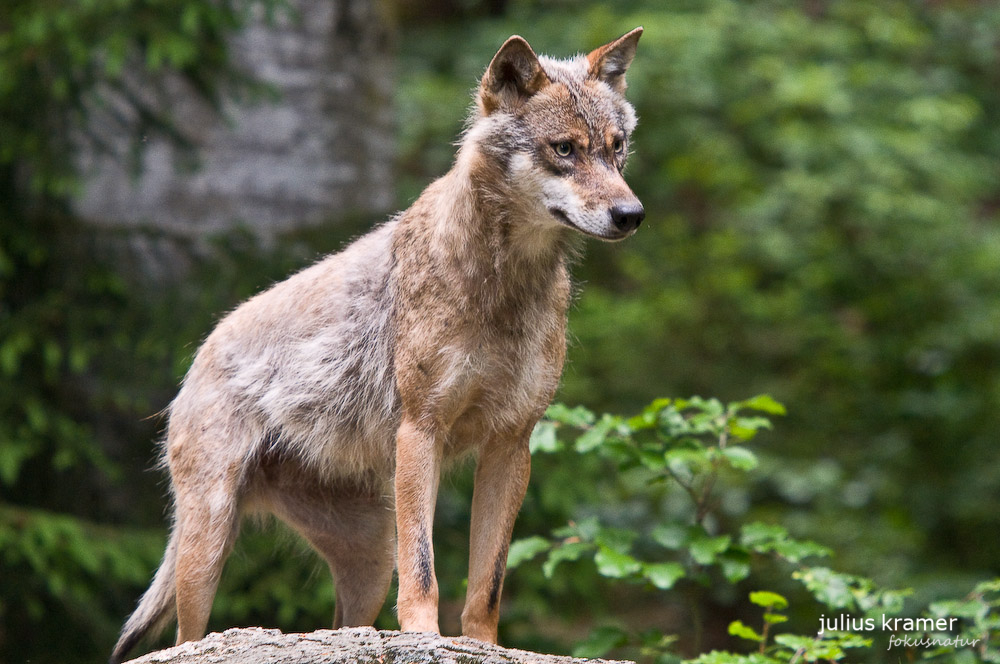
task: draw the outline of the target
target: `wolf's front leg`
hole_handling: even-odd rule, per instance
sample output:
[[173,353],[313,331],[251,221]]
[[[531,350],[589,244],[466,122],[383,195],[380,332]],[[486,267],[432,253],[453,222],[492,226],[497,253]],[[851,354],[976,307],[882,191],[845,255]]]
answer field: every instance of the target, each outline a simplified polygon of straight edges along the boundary
[[527,430],[505,439],[493,439],[481,449],[477,465],[472,510],[469,574],[469,582],[465,606],[462,615],[463,635],[496,644],[500,599],[512,529],[516,516],[524,497],[530,475],[529,426]]
[[441,466],[441,447],[434,432],[426,430],[411,420],[404,418],[397,435],[395,486],[399,584],[397,606],[400,625],[402,631],[439,633],[438,618],[438,587],[434,570],[434,557],[432,543],[432,527]]

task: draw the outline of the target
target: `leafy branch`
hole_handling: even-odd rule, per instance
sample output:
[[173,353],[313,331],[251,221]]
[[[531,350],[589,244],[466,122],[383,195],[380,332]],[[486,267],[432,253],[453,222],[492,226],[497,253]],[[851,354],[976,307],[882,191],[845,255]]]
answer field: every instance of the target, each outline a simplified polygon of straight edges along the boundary
[[[592,560],[599,575],[612,581],[640,584],[653,591],[671,591],[679,581],[710,584],[709,571],[718,570],[726,582],[733,585],[750,577],[754,561],[773,561],[791,567],[791,576],[817,602],[831,610],[883,616],[900,614],[911,591],[880,588],[871,580],[810,562],[833,555],[830,549],[815,542],[793,538],[783,525],[757,522],[744,523],[730,533],[719,530],[713,495],[722,477],[749,473],[758,467],[758,457],[747,445],[760,431],[773,427],[767,416],[785,415],[784,407],[766,394],[725,405],[717,399],[657,399],[635,416],[597,415],[584,408],[553,404],[529,440],[534,454],[574,453],[596,455],[615,464],[620,472],[637,469],[646,476],[645,487],[677,486],[688,499],[691,508],[687,518],[666,519],[643,528],[604,525],[598,517],[581,518],[553,531],[551,537],[535,536],[513,542],[507,566],[513,568],[545,553],[541,572],[549,580],[565,562]],[[749,593],[749,602],[764,609],[759,631],[736,619],[729,626],[729,634],[755,644],[757,652],[747,655],[713,651],[690,661],[695,664],[764,664],[793,661],[840,661],[850,649],[871,648],[873,639],[862,633],[819,630],[818,634],[775,633],[775,628],[788,622],[789,599],[779,593],[763,590]],[[653,630],[636,635],[614,626],[602,626],[576,648],[575,655],[600,657],[613,649],[635,647],[643,658],[659,662],[676,661],[674,637]],[[964,616],[970,623],[964,631],[987,644],[990,630],[997,631],[1000,585],[981,584],[964,602],[932,604],[930,614]]]

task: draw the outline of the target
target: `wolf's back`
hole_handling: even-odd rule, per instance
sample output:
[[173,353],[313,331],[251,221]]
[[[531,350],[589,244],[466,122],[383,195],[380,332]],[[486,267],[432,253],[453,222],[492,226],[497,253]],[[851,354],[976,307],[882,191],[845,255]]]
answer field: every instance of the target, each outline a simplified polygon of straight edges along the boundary
[[[350,475],[373,470],[390,471],[380,459],[393,458],[384,448],[391,443],[399,418],[399,397],[395,386],[392,319],[395,298],[392,281],[392,234],[395,221],[382,225],[336,253],[245,302],[222,321],[201,348],[170,411],[170,428],[198,421],[205,403],[229,403],[240,426],[244,445],[265,444],[297,456],[331,476]],[[242,452],[252,457],[252,448]],[[330,463],[336,453],[336,468]]]

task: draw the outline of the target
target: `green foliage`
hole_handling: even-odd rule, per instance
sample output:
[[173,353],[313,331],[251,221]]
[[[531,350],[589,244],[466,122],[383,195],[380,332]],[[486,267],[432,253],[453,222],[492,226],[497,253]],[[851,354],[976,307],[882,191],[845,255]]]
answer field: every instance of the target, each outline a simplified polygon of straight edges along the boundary
[[[113,148],[104,139],[125,133],[139,146],[139,137],[161,132],[183,144],[184,133],[171,123],[166,81],[185,82],[217,106],[223,93],[258,89],[226,62],[225,36],[242,25],[252,6],[277,7],[276,2],[209,2],[194,0],[170,4],[142,0],[33,2],[10,0],[0,19],[0,284],[0,420],[0,661],[61,661],[102,659],[124,616],[162,554],[162,532],[107,525],[124,521],[142,522],[138,514],[161,514],[159,488],[133,490],[153,458],[154,421],[136,425],[174,384],[185,344],[202,332],[210,313],[179,321],[166,298],[153,302],[121,267],[109,268],[115,237],[97,237],[66,216],[66,196],[76,190],[77,148],[86,143],[98,151]],[[132,438],[141,442],[138,453],[123,450],[122,440]],[[191,321],[201,324],[178,339],[170,336]]]
[[871,579],[837,572],[825,567],[802,567],[793,574],[817,599],[831,609],[842,609],[859,611],[866,615],[896,614],[902,610],[904,599],[911,591],[890,591],[878,590]]
[[[885,619],[903,614],[911,591],[880,588],[872,579],[805,562],[832,556],[831,550],[814,542],[796,539],[782,525],[752,522],[723,527],[714,496],[744,474],[754,472],[757,465],[734,462],[722,452],[740,448],[753,455],[748,445],[760,430],[772,428],[770,419],[759,414],[785,415],[784,407],[767,395],[724,405],[716,399],[657,399],[635,416],[596,415],[584,409],[553,405],[537,429],[545,432],[546,444],[536,448],[535,455],[578,455],[608,459],[620,475],[639,469],[641,478],[632,484],[633,498],[654,502],[661,500],[664,483],[686,498],[690,508],[657,521],[644,520],[610,526],[594,515],[553,530],[551,539],[536,535],[513,543],[508,560],[508,568],[523,567],[538,558],[545,579],[557,579],[567,564],[590,560],[597,575],[612,585],[625,583],[653,594],[684,594],[687,586],[741,586],[774,577],[775,568],[784,576],[783,591],[755,590],[748,592],[747,615],[759,614],[759,628],[739,619],[728,622],[728,635],[753,644],[753,652],[746,654],[715,650],[695,656],[691,664],[843,661],[851,651],[875,653],[875,641],[888,642],[890,650],[901,643],[894,631],[885,632]],[[993,661],[991,635],[997,628],[1000,585],[994,581],[981,583],[966,600],[934,602],[923,612],[926,617],[952,619],[934,649],[924,648],[923,657],[956,657],[970,661]],[[573,653],[587,656],[626,655],[645,661],[678,661],[678,637],[652,627],[640,632],[631,626],[609,624],[595,628]],[[710,606],[688,606],[690,614],[706,616]],[[818,608],[838,615],[824,622]],[[712,603],[705,595],[690,595],[699,603]],[[846,629],[828,630],[829,623]]]
[[[932,603],[928,608],[927,616],[939,619],[962,618],[961,630],[957,637],[974,646],[977,656],[984,662],[1000,662],[1000,578],[987,581],[979,582],[970,594],[961,600],[940,601]],[[975,657],[953,644],[930,648],[926,659],[941,661],[976,661]]]
[[[122,584],[139,585],[148,581],[148,571],[161,557],[165,539],[159,531],[121,531],[115,528],[93,524],[73,516],[0,505],[0,557],[5,571],[3,575],[4,591],[0,601],[0,618],[11,633],[29,635],[41,624],[57,621],[77,627],[64,632],[67,641],[59,645],[61,649],[71,642],[76,649],[93,647],[81,640],[87,632],[112,634],[119,627],[116,614],[117,605],[125,599],[121,590]],[[28,644],[35,645],[29,637],[22,639]],[[103,594],[94,591],[98,588],[107,588]],[[34,653],[44,653],[37,646]],[[10,653],[19,652],[11,646]]]
[[[1000,661],[996,582],[974,583],[995,570],[1000,551],[996,537],[1000,467],[994,462],[1000,398],[1000,233],[998,229],[1000,153],[1000,10],[992,3],[833,0],[826,2],[700,0],[545,3],[515,0],[498,16],[403,26],[397,100],[402,204],[448,167],[469,102],[468,92],[505,36],[519,32],[541,51],[563,56],[597,45],[641,23],[646,29],[628,81],[641,121],[628,174],[648,213],[639,235],[624,246],[591,245],[575,273],[585,284],[571,314],[572,341],[561,400],[591,408],[553,406],[532,437],[534,476],[511,551],[500,636],[507,644],[586,655],[612,651],[658,662],[885,660],[885,634],[814,632],[820,612],[957,617],[956,635],[978,645],[898,648],[895,660]],[[266,256],[240,235],[218,239],[220,252],[191,271],[192,290],[144,283],[108,255],[120,240],[74,225],[62,198],[74,190],[74,150],[81,140],[101,148],[104,135],[86,122],[97,113],[109,134],[165,133],[183,146],[185,134],[164,111],[164,82],[178,74],[216,106],[229,94],[260,91],[228,65],[224,37],[241,26],[252,7],[280,8],[280,2],[11,0],[0,21],[0,383],[0,661],[92,661],[103,658],[162,554],[163,485],[148,471],[160,422],[150,416],[168,403],[194,349],[220,312],[361,228],[321,229]],[[226,570],[211,627],[258,623],[305,631],[328,624],[333,596],[321,563],[266,531],[245,536]],[[443,487],[435,536],[440,569],[465,568],[470,476],[461,473]],[[455,633],[464,587],[455,574],[440,575],[445,632]],[[731,399],[765,391],[790,406],[779,436],[763,436],[784,409],[772,398]],[[636,408],[661,394],[719,394],[719,399],[662,400]],[[881,586],[914,586],[913,596]],[[139,142],[124,158],[138,164]]]
[[[738,581],[747,574],[745,562],[751,552],[767,552],[780,547],[789,555],[824,554],[823,548],[808,542],[800,543],[788,538],[786,531],[750,523],[747,548],[728,535],[711,536],[704,526],[714,499],[713,488],[722,471],[746,472],[756,467],[756,455],[742,444],[752,439],[760,429],[770,428],[770,421],[746,411],[784,413],[783,408],[768,396],[724,405],[716,399],[656,400],[636,416],[626,418],[604,414],[600,419],[581,407],[570,410],[558,403],[547,410],[547,418],[538,424],[532,437],[534,453],[554,453],[567,448],[581,454],[594,452],[611,460],[624,472],[640,469],[646,476],[644,483],[657,486],[669,481],[684,489],[694,507],[690,526],[671,522],[649,525],[648,539],[668,551],[686,550],[689,564],[699,567],[719,564],[730,581]],[[585,552],[592,552],[601,576],[644,580],[661,589],[667,589],[687,573],[679,561],[644,563],[628,554],[637,536],[631,531],[598,527],[596,519],[588,519],[555,533],[564,539],[549,552],[545,565],[545,575],[550,577],[560,562],[579,559]],[[515,565],[544,551],[542,541],[535,537],[514,547],[508,564]],[[560,440],[556,433],[571,427],[582,431],[570,444]]]
[[[831,2],[815,17],[785,2],[720,2],[672,4],[673,10],[622,17],[646,26],[630,89],[642,119],[628,175],[649,210],[662,210],[630,256],[617,258],[615,281],[585,289],[577,324],[579,372],[591,383],[567,385],[564,399],[627,403],[646,384],[645,399],[665,389],[721,392],[767,389],[797,413],[779,447],[794,466],[797,458],[828,457],[843,475],[861,478],[853,505],[838,482],[803,499],[814,538],[836,522],[842,530],[878,532],[877,541],[861,541],[847,553],[859,567],[885,554],[886,542],[909,548],[909,569],[920,568],[934,542],[947,542],[970,566],[985,571],[1000,553],[981,549],[973,533],[991,528],[1000,505],[982,503],[995,476],[980,463],[989,456],[1000,384],[992,367],[1000,356],[997,299],[1000,245],[995,207],[998,162],[996,86],[987,93],[972,61],[996,63],[996,39],[959,40],[959,24],[971,34],[1000,25],[1000,12],[946,7],[937,12],[902,2]],[[906,544],[916,528],[932,530],[923,544]],[[621,336],[635,340],[627,355],[611,347]],[[921,476],[920,498],[902,489]]]

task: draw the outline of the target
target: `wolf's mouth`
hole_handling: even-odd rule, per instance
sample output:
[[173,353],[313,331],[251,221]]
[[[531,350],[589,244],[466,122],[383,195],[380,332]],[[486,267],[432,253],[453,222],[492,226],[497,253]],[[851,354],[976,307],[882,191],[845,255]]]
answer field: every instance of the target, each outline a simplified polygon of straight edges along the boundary
[[551,206],[548,210],[552,216],[556,218],[562,224],[577,230],[581,230],[574,224],[570,220],[567,214],[562,210]]
[[583,228],[571,221],[567,213],[561,209],[555,207],[551,207],[547,209],[553,217],[560,223],[565,226],[583,234],[605,241],[609,241],[613,242],[626,237],[629,233],[617,233],[606,235],[594,232]]

